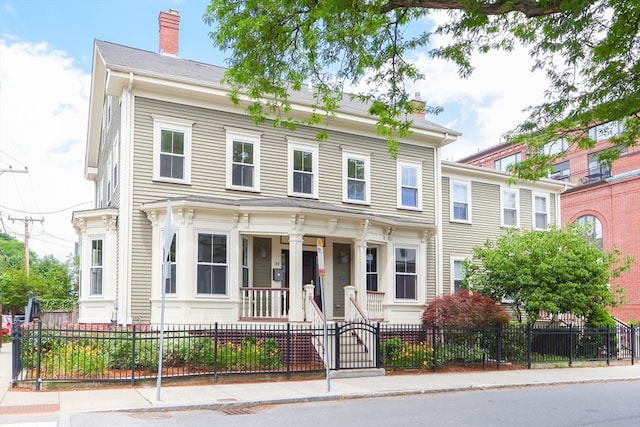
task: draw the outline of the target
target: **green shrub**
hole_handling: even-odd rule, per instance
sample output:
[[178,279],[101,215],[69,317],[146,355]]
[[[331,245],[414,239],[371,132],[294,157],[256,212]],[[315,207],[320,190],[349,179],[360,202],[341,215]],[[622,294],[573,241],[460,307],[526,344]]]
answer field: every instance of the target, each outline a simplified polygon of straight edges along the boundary
[[413,344],[404,342],[399,337],[395,337],[381,343],[380,353],[382,359],[381,364],[386,367],[390,368],[397,367],[409,367],[423,369],[427,369],[432,367],[433,359],[433,349],[428,343],[422,342]]

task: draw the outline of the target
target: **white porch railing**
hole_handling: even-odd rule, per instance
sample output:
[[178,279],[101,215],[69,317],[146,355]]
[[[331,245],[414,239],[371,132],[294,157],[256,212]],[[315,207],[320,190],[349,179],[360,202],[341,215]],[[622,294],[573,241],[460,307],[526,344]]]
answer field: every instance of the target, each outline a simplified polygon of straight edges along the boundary
[[312,339],[315,350],[322,359],[326,366],[327,362],[325,359],[325,354],[324,329],[324,315],[318,306],[313,296],[308,296],[308,305],[310,309],[308,313],[309,318],[306,319],[311,321],[313,328],[313,337]]
[[246,319],[267,319],[288,320],[289,298],[289,288],[244,288],[240,288],[241,298],[241,318]]
[[366,293],[366,311],[367,315],[370,320],[384,320],[383,302],[384,298],[384,292],[368,291]]
[[348,302],[351,306],[349,310],[349,316],[346,320],[353,321],[351,322],[356,322],[369,323],[369,319],[367,315],[362,309],[354,296],[350,296]]

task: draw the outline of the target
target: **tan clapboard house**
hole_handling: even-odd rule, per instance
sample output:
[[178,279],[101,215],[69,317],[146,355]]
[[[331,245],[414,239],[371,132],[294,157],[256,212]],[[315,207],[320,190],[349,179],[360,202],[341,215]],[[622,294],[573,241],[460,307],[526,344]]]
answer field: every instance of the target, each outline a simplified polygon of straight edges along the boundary
[[[346,97],[328,127],[329,141],[317,141],[317,128],[300,126],[294,131],[276,127],[270,121],[256,126],[242,107],[234,107],[221,80],[226,69],[177,57],[177,31],[179,15],[174,11],[160,14],[160,54],[97,40],[94,47],[85,170],[86,178],[95,182],[95,209],[73,212],[72,223],[80,236],[80,323],[160,323],[164,288],[164,321],[170,323],[202,324],[256,321],[311,322],[321,313],[331,320],[358,319],[417,324],[426,302],[441,294],[453,292],[461,275],[459,262],[471,253],[471,248],[511,228],[559,223],[558,195],[564,185],[548,180],[532,184],[508,186],[506,173],[441,161],[441,147],[455,141],[460,134],[416,116],[411,136],[401,139],[397,159],[387,154],[387,140],[376,135],[376,119],[367,114],[367,107]],[[163,280],[163,241],[169,200],[177,231],[169,255],[169,279]],[[292,94],[292,117],[304,118],[309,114],[313,99],[311,90]],[[319,275],[318,246],[323,247],[324,275]],[[324,288],[325,298],[323,306],[320,285]]]

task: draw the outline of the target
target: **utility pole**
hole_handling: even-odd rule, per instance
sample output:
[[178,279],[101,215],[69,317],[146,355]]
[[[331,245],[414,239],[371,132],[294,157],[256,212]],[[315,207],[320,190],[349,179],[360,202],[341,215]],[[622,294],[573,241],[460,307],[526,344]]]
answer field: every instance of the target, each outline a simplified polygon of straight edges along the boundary
[[25,229],[24,234],[24,249],[25,253],[24,262],[24,266],[27,276],[29,272],[29,247],[28,243],[29,235],[29,225],[35,222],[44,222],[44,219],[34,219],[31,217],[17,218],[9,216],[8,219],[12,221],[23,221]]

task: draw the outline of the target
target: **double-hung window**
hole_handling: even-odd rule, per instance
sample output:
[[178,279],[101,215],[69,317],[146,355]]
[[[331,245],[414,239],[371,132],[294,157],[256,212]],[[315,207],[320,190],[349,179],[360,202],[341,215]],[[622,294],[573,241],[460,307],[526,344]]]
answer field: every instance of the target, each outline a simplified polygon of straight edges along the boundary
[[397,161],[397,168],[398,202],[398,208],[422,210],[422,188],[421,184],[422,180],[422,168],[420,163],[404,161]]
[[249,239],[243,236],[242,241],[242,251],[241,255],[242,271],[242,287],[249,287],[249,271],[250,273],[249,264]]
[[366,203],[370,203],[370,157],[367,155],[360,155],[351,153],[343,152],[343,175],[344,179],[343,186],[343,199],[345,202]]
[[599,157],[600,157],[601,152],[596,152],[588,154],[588,181],[598,181],[602,179],[607,178],[611,176],[611,163],[606,161],[601,161]]
[[366,250],[366,287],[367,291],[378,291],[378,252],[376,247],[368,247]]
[[228,267],[228,237],[224,234],[198,233],[197,238],[197,294],[202,295],[206,295],[227,296]]
[[397,247],[395,249],[395,299],[400,300],[417,300],[417,249],[413,248]]
[[91,255],[90,262],[91,260],[90,273],[90,296],[101,296],[103,292],[103,239],[91,239]]
[[464,259],[460,258],[453,258],[452,261],[452,293],[455,293],[463,289],[463,284],[465,277],[465,272],[466,272],[464,263]]
[[451,181],[451,188],[450,196],[451,200],[451,221],[460,222],[471,222],[471,188],[470,183]]
[[549,198],[548,194],[539,194],[533,193],[533,201],[534,213],[533,215],[534,229],[541,230],[547,230],[549,223]]
[[503,188],[501,192],[501,225],[507,227],[519,227],[519,209],[518,211],[519,201],[518,190]]
[[571,161],[567,160],[553,165],[553,171],[550,176],[551,179],[559,180],[564,181],[569,181],[571,173],[570,170],[570,162]]
[[153,144],[154,150],[153,179],[156,180],[189,184],[191,177],[191,143],[192,126],[193,122],[175,118],[153,115],[154,123],[154,137]]
[[288,162],[289,177],[288,182],[288,194],[294,196],[311,197],[318,198],[318,183],[319,179],[318,174],[318,146],[313,144],[289,143]]
[[170,248],[169,254],[167,255],[169,266],[168,276],[165,279],[165,294],[170,295],[175,295],[177,291],[177,282],[176,275],[177,271],[176,256],[176,244],[177,236],[178,235],[174,234]]
[[250,191],[259,191],[260,167],[260,135],[259,133],[236,129],[227,128],[226,138],[227,146],[227,165],[226,184],[228,188]]

